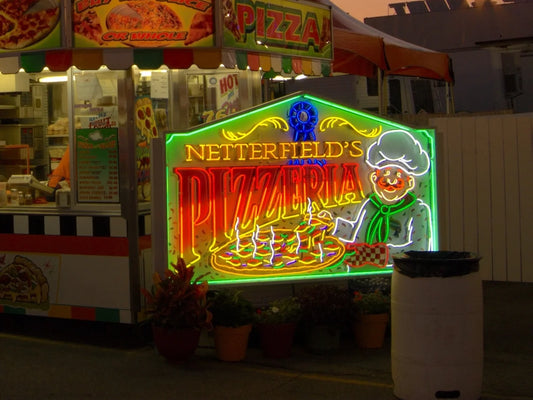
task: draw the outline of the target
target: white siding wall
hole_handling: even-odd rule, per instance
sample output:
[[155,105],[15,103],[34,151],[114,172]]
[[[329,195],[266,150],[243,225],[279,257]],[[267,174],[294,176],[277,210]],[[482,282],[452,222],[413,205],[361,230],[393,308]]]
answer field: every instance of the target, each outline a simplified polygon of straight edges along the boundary
[[526,114],[435,118],[429,120],[429,124],[437,130],[437,157],[439,204],[439,230],[441,250],[462,250],[475,252],[482,256],[481,271],[483,280],[533,282],[533,113]]

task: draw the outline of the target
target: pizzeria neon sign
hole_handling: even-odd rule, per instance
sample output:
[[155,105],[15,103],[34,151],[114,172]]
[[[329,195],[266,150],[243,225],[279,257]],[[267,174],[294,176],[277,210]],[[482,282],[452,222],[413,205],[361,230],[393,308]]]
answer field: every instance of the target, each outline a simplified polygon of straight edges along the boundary
[[188,132],[168,134],[166,139],[167,231],[169,264],[181,256],[189,264],[195,264],[198,273],[209,273],[208,280],[213,283],[224,283],[263,280],[288,280],[390,273],[392,254],[407,250],[430,250],[436,247],[436,203],[433,131],[416,130],[305,94],[297,94]]

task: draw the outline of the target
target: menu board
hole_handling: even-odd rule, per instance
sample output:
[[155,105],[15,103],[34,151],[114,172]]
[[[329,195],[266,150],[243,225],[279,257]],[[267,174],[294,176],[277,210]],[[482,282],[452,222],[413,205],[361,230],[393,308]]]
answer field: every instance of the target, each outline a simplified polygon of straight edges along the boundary
[[211,0],[201,0],[184,2],[172,0],[152,0],[134,1],[112,0],[101,1],[77,0],[73,2],[72,14],[74,38],[74,46],[78,48],[83,47],[214,47],[213,5]]
[[119,202],[118,135],[118,129],[77,129],[76,134],[77,187],[78,202],[115,203]]

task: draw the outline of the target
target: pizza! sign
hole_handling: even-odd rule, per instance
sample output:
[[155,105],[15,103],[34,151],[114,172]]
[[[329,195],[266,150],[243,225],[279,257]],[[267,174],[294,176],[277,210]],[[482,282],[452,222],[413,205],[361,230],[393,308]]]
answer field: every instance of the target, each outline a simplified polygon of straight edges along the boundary
[[434,143],[434,132],[427,130],[415,130],[308,95],[295,95],[204,126],[189,132],[168,134],[166,139],[167,229],[169,264],[182,257],[188,264],[194,264],[199,274],[207,273],[211,282],[332,277],[359,274],[391,272],[392,255],[401,251],[434,249],[436,243]]
[[283,54],[297,55],[328,59],[332,58],[331,12],[329,8],[281,0],[271,0],[267,2],[263,2],[252,0],[222,0],[224,20],[224,46],[255,50],[263,52],[277,52]]

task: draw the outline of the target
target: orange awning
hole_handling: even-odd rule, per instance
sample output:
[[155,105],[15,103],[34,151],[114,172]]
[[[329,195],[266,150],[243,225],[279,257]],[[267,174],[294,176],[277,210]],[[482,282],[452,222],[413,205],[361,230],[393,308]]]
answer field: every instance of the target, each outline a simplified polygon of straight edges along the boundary
[[345,29],[338,28],[334,28],[333,32],[334,48],[334,53],[333,70],[337,72],[343,72],[356,75],[369,76],[375,76],[377,67],[382,70],[387,70],[387,65],[385,60],[384,43],[382,39],[378,37],[373,37],[356,33]]
[[376,74],[378,68],[388,75],[402,75],[449,81],[453,81],[453,75],[449,55],[415,45],[392,36],[367,25],[351,16],[329,0],[309,0],[315,3],[330,6],[332,10],[334,55],[333,71],[366,76],[372,76]]

